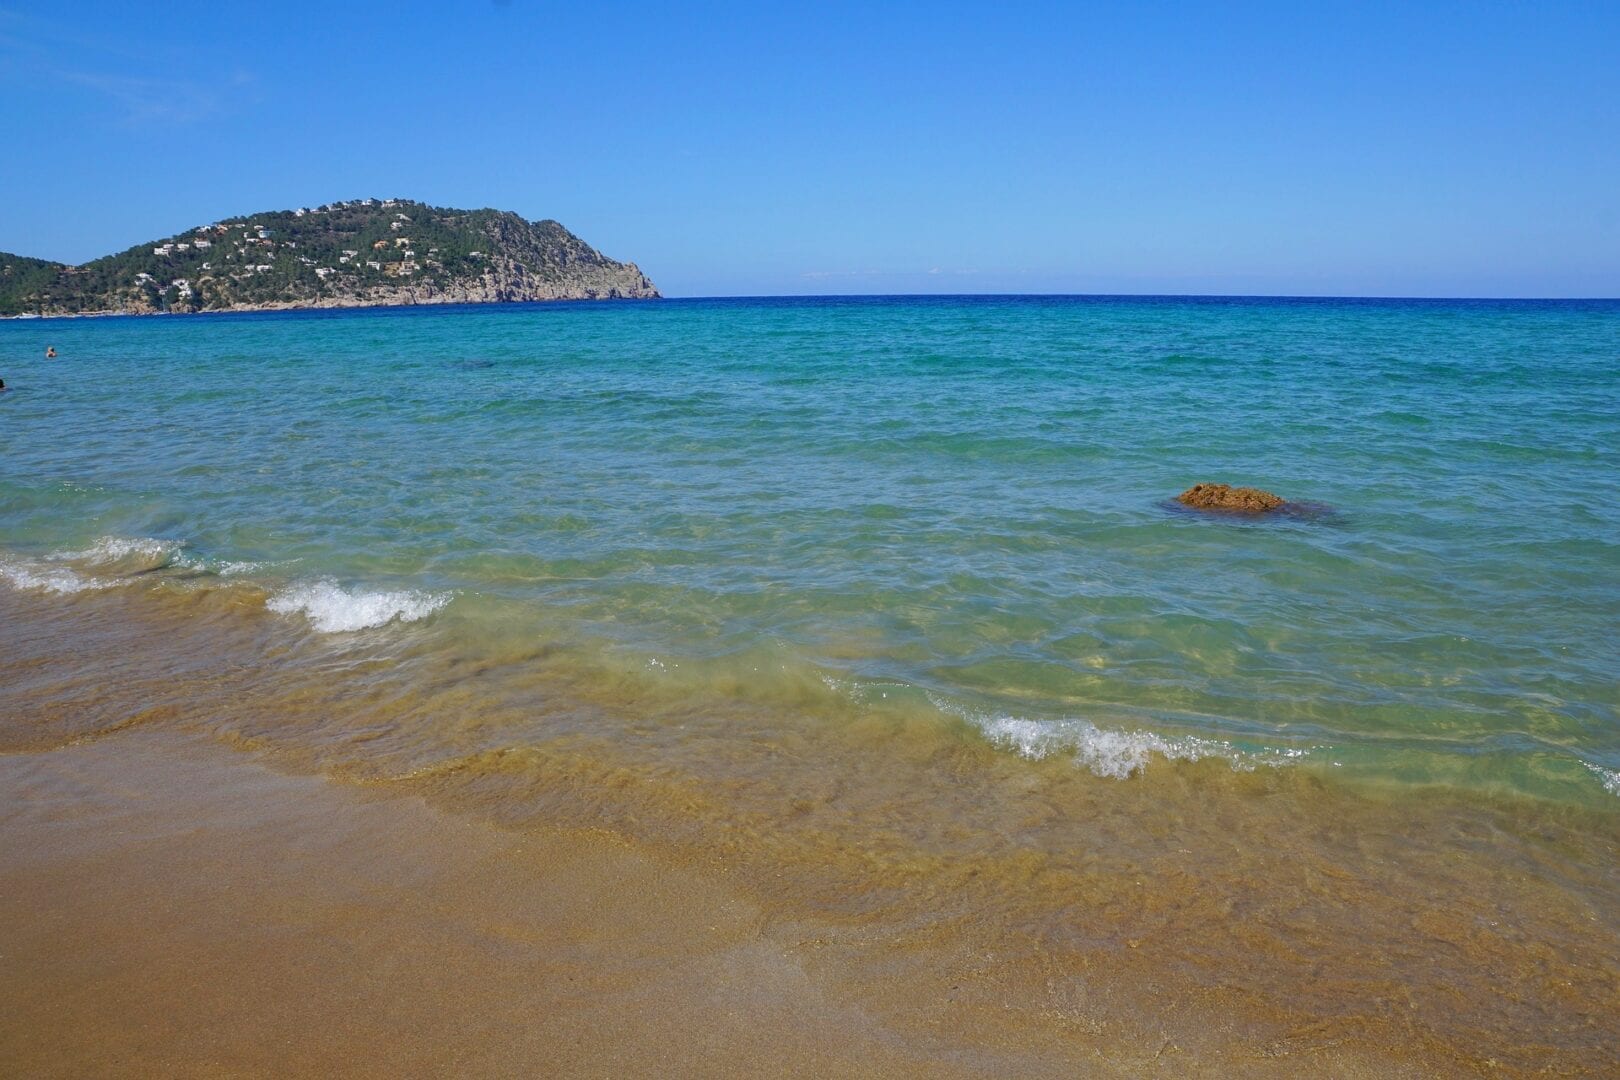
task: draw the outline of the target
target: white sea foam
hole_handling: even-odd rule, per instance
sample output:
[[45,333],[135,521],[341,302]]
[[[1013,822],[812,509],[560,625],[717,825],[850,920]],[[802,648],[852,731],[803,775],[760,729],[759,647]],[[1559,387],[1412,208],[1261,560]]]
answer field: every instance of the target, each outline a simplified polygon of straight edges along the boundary
[[1607,791],[1613,795],[1620,796],[1620,770],[1606,768],[1591,762],[1581,762],[1597,777]]
[[109,587],[116,582],[86,578],[65,567],[42,565],[28,561],[5,559],[0,561],[0,578],[12,587],[21,590],[36,590],[65,595],[89,590]]
[[1072,753],[1075,760],[1099,776],[1125,779],[1146,768],[1155,754],[1168,759],[1193,761],[1220,756],[1236,765],[1243,764],[1238,751],[1224,743],[1190,736],[1169,738],[1150,732],[1103,729],[1085,720],[1042,721],[1012,717],[998,717],[979,721],[980,728],[993,743],[1015,750],[1023,756],[1038,760],[1060,753]]
[[180,553],[184,546],[183,542],[139,537],[102,536],[86,549],[77,551],[59,552],[49,556],[53,561],[72,561],[94,566],[104,566],[129,562],[141,564],[141,569],[153,569],[166,565]]
[[229,577],[250,574],[279,565],[284,565],[286,561],[280,563],[273,561],[221,560],[187,552],[175,557],[173,564],[188,570],[207,573],[222,577]]
[[219,576],[236,576],[253,573],[278,564],[268,561],[226,560],[209,564],[209,569]]
[[344,632],[382,626],[393,621],[412,622],[430,615],[449,602],[450,596],[411,590],[393,591],[346,590],[333,582],[324,580],[293,585],[272,596],[266,603],[269,610],[282,614],[303,614],[317,630],[325,632]]
[[1280,766],[1307,756],[1311,750],[1303,748],[1244,750],[1224,740],[1190,735],[1168,736],[1149,731],[1109,729],[1079,718],[1048,720],[977,714],[935,698],[935,704],[965,718],[978,727],[989,741],[1035,761],[1059,754],[1071,754],[1074,760],[1098,776],[1124,780],[1147,768],[1155,757],[1189,762],[1212,758],[1226,761],[1234,769],[1248,771],[1260,766]]
[[184,542],[135,537],[102,536],[86,549],[58,551],[40,558],[0,557],[0,578],[15,588],[66,594],[114,587],[128,580],[128,574],[157,569],[169,565],[181,552]]

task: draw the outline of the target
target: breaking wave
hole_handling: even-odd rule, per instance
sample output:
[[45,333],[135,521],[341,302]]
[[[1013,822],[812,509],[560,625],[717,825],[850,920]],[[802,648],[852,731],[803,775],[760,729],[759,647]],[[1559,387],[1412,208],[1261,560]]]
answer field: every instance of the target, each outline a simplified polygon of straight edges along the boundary
[[1582,764],[1596,776],[1607,792],[1620,797],[1620,770],[1607,768],[1591,762],[1583,761]]
[[1308,756],[1308,748],[1245,750],[1223,740],[1189,735],[1167,736],[1147,731],[1108,729],[1082,719],[1038,720],[1014,717],[965,715],[992,744],[1012,750],[1033,761],[1065,753],[1097,776],[1124,780],[1147,768],[1155,756],[1168,760],[1192,762],[1212,758],[1226,761],[1234,769],[1248,771],[1260,766],[1281,766]]
[[1154,732],[1132,732],[1098,727],[1090,721],[1031,721],[1014,716],[971,718],[989,741],[1034,760],[1070,752],[1075,761],[1099,776],[1125,780],[1148,767],[1155,755],[1174,761],[1201,761],[1206,758],[1220,758],[1235,769],[1252,769],[1256,766],[1279,766],[1304,757],[1310,750],[1242,750],[1220,738],[1203,738],[1198,735],[1160,735]]
[[85,550],[53,553],[49,558],[53,561],[80,563],[90,567],[120,569],[135,572],[160,568],[170,565],[185,547],[184,542],[137,537],[102,536]]
[[344,632],[379,627],[394,621],[412,622],[432,614],[449,602],[451,595],[410,590],[388,591],[347,590],[328,580],[293,585],[271,596],[266,603],[268,609],[279,614],[303,614],[317,630],[324,632]]
[[228,560],[206,557],[187,552],[174,559],[174,565],[192,571],[222,577],[236,577],[255,573],[281,565],[285,565],[287,561],[274,561]]
[[0,554],[0,579],[16,589],[41,591],[64,595],[114,587],[126,576],[166,567],[172,563],[185,546],[182,542],[136,537],[102,536],[85,549],[58,551],[36,558]]
[[21,590],[34,590],[65,595],[96,589],[109,587],[117,582],[87,578],[66,567],[49,565],[27,560],[0,558],[0,578],[12,587]]

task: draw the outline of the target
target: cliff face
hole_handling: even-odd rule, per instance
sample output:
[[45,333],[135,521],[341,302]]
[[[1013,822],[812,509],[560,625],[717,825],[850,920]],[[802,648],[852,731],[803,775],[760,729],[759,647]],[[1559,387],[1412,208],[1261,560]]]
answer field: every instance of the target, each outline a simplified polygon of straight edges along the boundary
[[632,263],[623,263],[608,259],[553,220],[530,223],[515,214],[499,214],[483,225],[491,253],[489,269],[465,286],[491,301],[544,300],[577,298],[600,299],[656,298],[659,294],[651,281]]
[[434,303],[487,303],[555,300],[657,298],[656,286],[633,264],[609,259],[553,220],[529,222],[513,212],[437,208],[410,201],[369,199],[228,219],[73,268],[21,259],[11,274],[0,274],[0,314],[138,313],[347,307]]

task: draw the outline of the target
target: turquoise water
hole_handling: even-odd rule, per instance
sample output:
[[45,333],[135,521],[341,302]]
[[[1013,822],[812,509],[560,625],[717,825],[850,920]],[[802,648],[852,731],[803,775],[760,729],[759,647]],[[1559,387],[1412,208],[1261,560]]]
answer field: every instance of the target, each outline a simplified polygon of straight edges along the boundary
[[[562,639],[615,669],[763,708],[819,685],[826,713],[891,705],[972,729],[1011,754],[1074,757],[1078,766],[1121,778],[1168,758],[1225,757],[1237,767],[1317,768],[1367,783],[1455,785],[1620,806],[1620,317],[1620,302],[1281,301],[1124,298],[896,298],[674,302],[0,322],[0,584],[63,598],[161,578],[255,584],[269,613],[333,637],[441,627],[447,635]],[[1174,511],[1165,500],[1202,479],[1254,484],[1324,508],[1306,517],[1239,521]]]

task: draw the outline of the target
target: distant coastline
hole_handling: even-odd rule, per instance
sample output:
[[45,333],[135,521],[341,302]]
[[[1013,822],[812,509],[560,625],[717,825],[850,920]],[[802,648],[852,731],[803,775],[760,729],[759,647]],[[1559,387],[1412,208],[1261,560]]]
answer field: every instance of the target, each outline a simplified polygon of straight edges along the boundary
[[268,314],[310,311],[357,311],[424,307],[485,306],[495,307],[506,304],[540,303],[545,304],[594,303],[624,300],[667,300],[662,295],[636,297],[616,296],[569,296],[491,300],[472,300],[443,296],[431,296],[407,300],[384,300],[348,303],[338,302],[263,304],[188,310],[97,310],[45,314],[27,313],[0,315],[0,322],[55,322],[67,320],[122,318],[156,318],[179,316],[246,314]]
[[74,266],[0,252],[0,318],[264,311],[462,303],[491,303],[658,298],[658,289],[635,264],[610,259],[553,220],[528,221],[509,211],[447,209],[399,199],[365,199],[230,218]]
[[660,293],[644,296],[561,296],[488,300],[471,300],[426,292],[415,298],[351,302],[252,304],[185,311],[125,310],[88,310],[41,315],[33,312],[0,315],[0,322],[126,317],[178,314],[236,314],[314,311],[337,311],[444,306],[497,306],[504,303],[594,302],[629,299],[678,304],[745,305],[763,302],[793,306],[885,304],[889,303],[988,304],[1036,301],[1051,303],[1122,303],[1236,306],[1298,305],[1303,306],[1480,307],[1565,309],[1582,308],[1605,310],[1620,306],[1620,297],[1470,297],[1348,296],[1263,294],[1054,293],[896,293],[720,295],[667,297]]
[[1096,293],[780,293],[776,295],[667,296],[661,293],[639,296],[539,296],[493,300],[465,300],[424,290],[419,296],[352,303],[337,301],[243,304],[229,308],[205,308],[192,311],[153,311],[146,309],[104,309],[40,315],[31,311],[0,315],[0,323],[62,319],[100,319],[167,314],[242,314],[284,311],[359,311],[374,308],[417,308],[463,304],[479,306],[507,303],[558,303],[562,301],[652,300],[684,304],[746,304],[750,303],[813,304],[930,303],[1006,303],[1035,300],[1056,303],[1265,304],[1331,304],[1410,306],[1501,306],[1505,308],[1613,308],[1620,305],[1616,296],[1307,296],[1284,293]]

